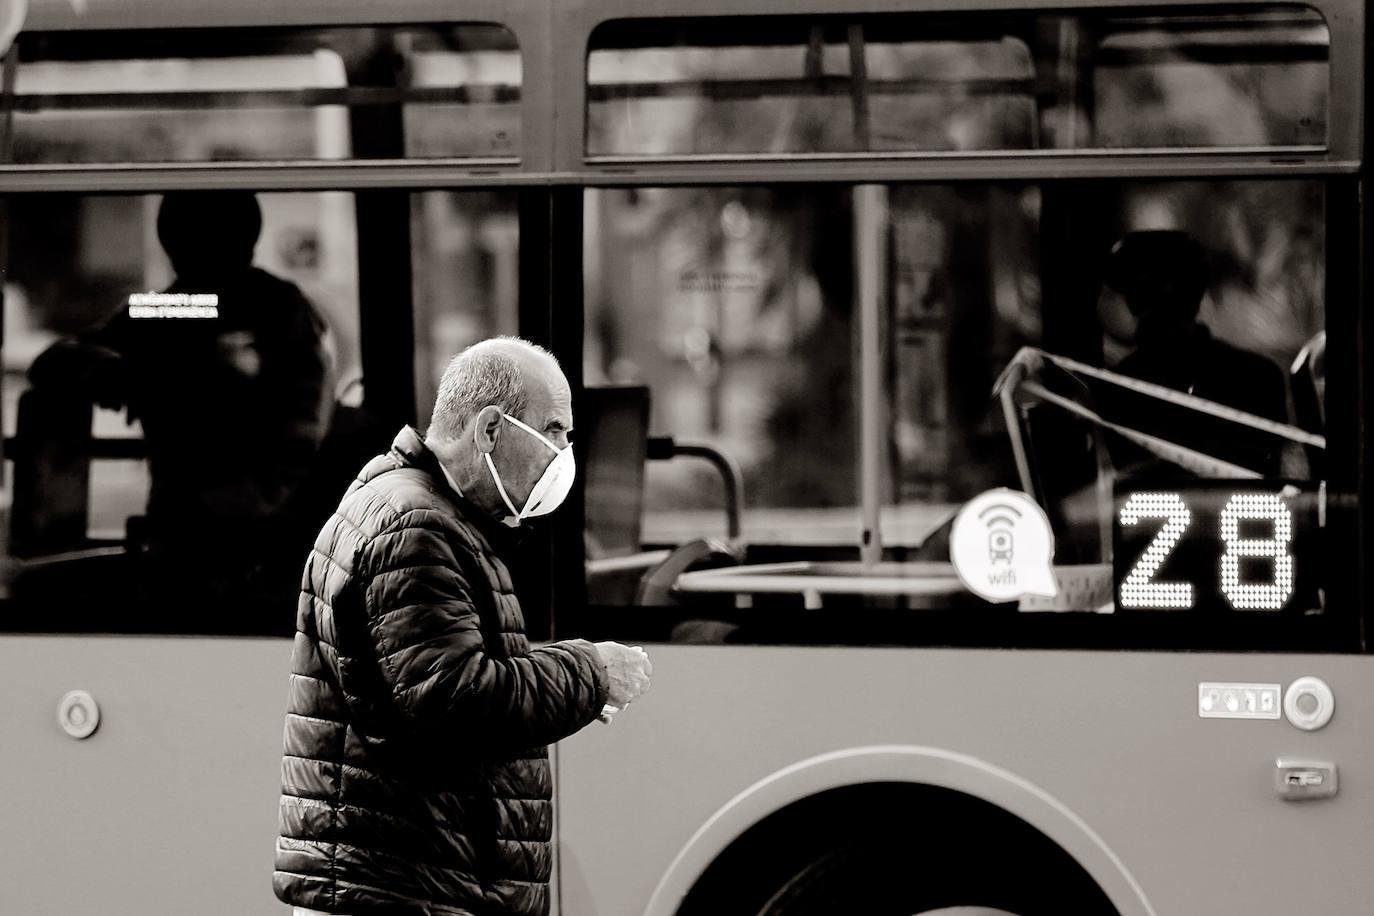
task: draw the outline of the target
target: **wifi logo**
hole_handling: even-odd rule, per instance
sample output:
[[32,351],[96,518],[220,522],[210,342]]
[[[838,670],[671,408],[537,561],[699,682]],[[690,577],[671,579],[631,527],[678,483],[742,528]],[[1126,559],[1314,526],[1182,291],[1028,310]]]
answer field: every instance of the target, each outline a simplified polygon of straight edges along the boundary
[[990,601],[998,602],[1014,600],[1026,595],[1054,596],[1057,591],[1050,563],[1054,553],[1053,537],[1047,517],[1033,499],[1019,491],[999,487],[984,493],[965,504],[956,516],[950,538],[951,561],[960,578],[970,591]]
[[1016,507],[1006,503],[999,503],[989,506],[978,513],[978,518],[986,526],[989,561],[992,565],[1011,566],[1015,558],[1015,531],[1022,514]]

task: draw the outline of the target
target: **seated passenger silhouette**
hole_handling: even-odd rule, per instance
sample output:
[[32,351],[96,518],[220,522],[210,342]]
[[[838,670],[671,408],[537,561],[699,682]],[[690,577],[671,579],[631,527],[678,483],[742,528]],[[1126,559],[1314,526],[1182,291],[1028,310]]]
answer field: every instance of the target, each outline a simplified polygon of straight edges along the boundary
[[[1105,284],[1124,298],[1125,312],[1112,313],[1110,305],[1103,305],[1103,324],[1110,338],[1133,349],[1113,367],[1118,372],[1278,422],[1288,422],[1286,380],[1281,367],[1264,357],[1219,340],[1197,318],[1208,283],[1207,257],[1201,245],[1187,233],[1171,229],[1128,232],[1111,251],[1105,273]],[[1278,473],[1283,441],[1269,434],[1108,385],[1097,395],[1107,419],[1263,474]],[[1117,440],[1112,450],[1118,464],[1137,464],[1147,456]]]
[[[177,276],[162,294],[134,296],[108,323],[74,343],[58,344],[33,364],[30,374],[35,384],[84,385],[93,399],[109,407],[124,406],[143,426],[151,483],[144,533],[139,546],[169,560],[168,574],[209,588],[215,598],[252,593],[264,563],[287,543],[299,548],[299,533],[284,515],[290,496],[306,474],[324,435],[333,404],[325,322],[296,285],[251,265],[261,226],[261,210],[250,192],[177,192],[164,196],[157,218],[157,234]],[[297,577],[304,550],[280,561]]]

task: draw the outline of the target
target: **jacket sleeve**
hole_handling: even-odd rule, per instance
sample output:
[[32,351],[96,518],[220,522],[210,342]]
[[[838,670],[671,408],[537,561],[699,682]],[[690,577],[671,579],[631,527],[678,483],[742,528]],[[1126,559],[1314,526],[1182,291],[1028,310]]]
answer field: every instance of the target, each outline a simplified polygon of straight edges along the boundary
[[561,740],[589,724],[600,712],[608,696],[607,674],[593,645],[583,640],[564,641],[539,648],[522,657],[496,657],[487,653],[471,588],[483,586],[467,582],[434,510],[413,510],[366,545],[357,567],[364,577],[368,629],[383,678],[401,715],[419,733],[468,756],[498,758]]

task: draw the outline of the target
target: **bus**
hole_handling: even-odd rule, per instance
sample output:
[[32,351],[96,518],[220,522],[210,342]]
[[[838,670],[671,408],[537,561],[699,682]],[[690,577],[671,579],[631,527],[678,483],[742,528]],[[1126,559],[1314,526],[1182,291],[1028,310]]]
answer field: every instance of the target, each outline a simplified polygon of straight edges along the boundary
[[[295,585],[310,539],[359,466],[406,424],[424,425],[442,367],[466,343],[514,333],[550,347],[573,385],[580,483],[559,513],[534,522],[512,562],[533,638],[613,639],[647,648],[654,687],[630,708],[556,745],[554,911],[561,916],[798,916],[834,913],[970,916],[1363,913],[1374,896],[1374,663],[1369,659],[1364,411],[1366,9],[1360,0],[800,0],[431,0],[286,6],[250,0],[32,0],[3,68],[0,147],[4,296],[0,606],[0,814],[4,908],[33,913],[284,912],[270,891]],[[228,579],[187,573],[148,530],[156,438],[96,379],[56,369],[47,354],[83,344],[115,315],[177,287],[157,224],[162,197],[178,191],[253,192],[263,215],[254,260],[314,303],[329,356],[326,421],[256,557]],[[183,539],[193,550],[208,519],[187,518]]]

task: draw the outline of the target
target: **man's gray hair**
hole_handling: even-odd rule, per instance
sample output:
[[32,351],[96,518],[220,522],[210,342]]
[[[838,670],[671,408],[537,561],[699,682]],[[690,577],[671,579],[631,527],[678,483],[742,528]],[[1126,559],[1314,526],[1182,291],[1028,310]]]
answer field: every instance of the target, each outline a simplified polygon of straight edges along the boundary
[[427,435],[439,439],[453,439],[459,437],[469,422],[486,406],[495,405],[507,414],[519,418],[527,403],[526,379],[519,360],[512,350],[519,349],[547,360],[555,367],[559,366],[557,359],[546,349],[523,339],[511,336],[502,336],[481,341],[470,346],[453,358],[445,370],[440,381]]

